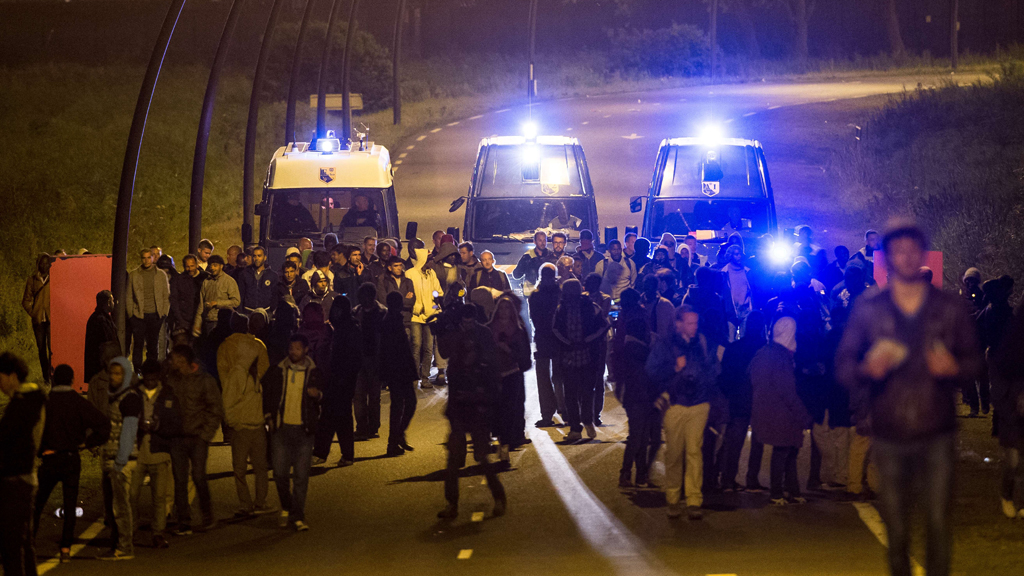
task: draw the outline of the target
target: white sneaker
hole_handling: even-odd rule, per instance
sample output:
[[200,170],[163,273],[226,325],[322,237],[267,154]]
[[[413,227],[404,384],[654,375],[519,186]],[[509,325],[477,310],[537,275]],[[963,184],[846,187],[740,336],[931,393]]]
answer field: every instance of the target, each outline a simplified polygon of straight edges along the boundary
[[288,511],[282,510],[280,514],[279,521],[279,527],[284,528],[288,526]]
[[591,424],[586,424],[585,427],[587,434],[588,438],[592,439],[596,439],[597,433],[595,426]]
[[499,457],[500,461],[505,462],[510,462],[510,458],[509,447],[506,443],[500,446],[499,453]]
[[304,523],[303,521],[299,520],[294,522],[294,526],[296,530],[296,531],[301,532],[307,531],[309,530],[309,526]]
[[1008,518],[1012,519],[1018,516],[1018,513],[1012,500],[1001,499],[1001,506],[1003,514]]

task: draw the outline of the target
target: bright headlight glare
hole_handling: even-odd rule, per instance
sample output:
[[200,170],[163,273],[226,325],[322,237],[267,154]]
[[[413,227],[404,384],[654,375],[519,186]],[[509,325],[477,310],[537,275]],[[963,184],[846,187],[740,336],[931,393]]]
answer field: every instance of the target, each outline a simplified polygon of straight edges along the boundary
[[792,249],[787,245],[777,243],[772,246],[770,254],[772,262],[779,265],[786,264],[790,262],[792,258]]
[[537,124],[531,121],[524,124],[522,130],[524,137],[528,140],[535,140],[538,135],[538,129]]
[[539,149],[536,145],[528,144],[523,147],[522,154],[524,164],[529,165],[535,165],[539,164],[541,155]]
[[714,125],[707,125],[700,131],[700,139],[706,144],[717,144],[723,137],[721,127]]

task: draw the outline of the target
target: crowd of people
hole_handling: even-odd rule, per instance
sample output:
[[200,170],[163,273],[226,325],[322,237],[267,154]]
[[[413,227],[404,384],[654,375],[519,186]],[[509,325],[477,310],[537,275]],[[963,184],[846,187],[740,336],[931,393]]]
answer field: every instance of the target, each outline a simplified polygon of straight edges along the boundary
[[[268,501],[269,467],[280,499],[280,526],[308,531],[304,511],[311,466],[326,464],[336,436],[343,466],[354,464],[357,442],[380,437],[382,389],[390,394],[387,457],[413,451],[406,434],[416,412],[417,390],[447,387],[448,444],[444,519],[458,517],[458,470],[465,465],[468,434],[494,499],[494,515],[503,515],[508,504],[496,468],[527,443],[525,373],[535,368],[541,428],[566,427],[566,444],[597,438],[609,384],[626,413],[629,431],[618,482],[623,489],[662,489],[672,518],[702,519],[704,495],[724,491],[767,492],[771,505],[803,504],[805,490],[836,489],[862,500],[878,496],[889,533],[891,571],[909,575],[909,501],[921,497],[928,507],[928,573],[949,573],[949,523],[957,392],[975,416],[995,410],[995,428],[1005,451],[1001,503],[1006,516],[1024,518],[1024,467],[1020,460],[1024,416],[1022,311],[1010,308],[1014,280],[1005,276],[986,281],[974,267],[963,276],[959,295],[932,287],[924,259],[928,239],[918,228],[903,224],[881,234],[869,230],[856,253],[840,245],[830,259],[806,226],[798,228],[791,259],[781,265],[762,243],[748,250],[738,233],[704,257],[693,235],[681,241],[666,233],[656,245],[632,233],[597,250],[591,231],[581,231],[577,248],[569,253],[565,234],[539,232],[511,273],[523,286],[521,299],[490,253],[437,230],[428,246],[367,237],[360,246],[341,243],[330,233],[316,248],[308,238],[289,250],[279,270],[269,269],[265,248],[231,246],[222,257],[207,239],[182,259],[183,272],[156,246],[141,251],[124,296],[131,356],[122,355],[113,318],[116,303],[108,291],[99,292],[83,346],[87,402],[70,388],[75,376],[67,365],[50,368],[48,345],[50,255],[41,255],[25,289],[24,308],[32,319],[47,390],[26,382],[26,363],[10,354],[0,356],[0,382],[11,401],[0,425],[4,446],[19,446],[0,458],[3,563],[7,574],[31,573],[31,531],[56,484],[63,482],[65,510],[76,497],[82,446],[97,449],[102,462],[105,508],[114,546],[104,559],[131,559],[138,499],[147,477],[152,494],[153,546],[167,548],[166,535],[208,530],[216,525],[206,474],[208,447],[218,432],[230,444],[240,520],[276,510]],[[811,475],[801,487],[795,463],[810,435]],[[875,286],[874,255],[885,252],[888,288]],[[60,557],[67,559],[76,515],[65,514]],[[758,482],[765,446],[771,447],[769,488]],[[188,498],[189,479],[194,484],[202,518],[193,523]],[[662,487],[652,483],[651,468],[660,453],[666,469]],[[737,477],[749,431],[750,447],[745,480]],[[253,494],[246,479],[250,464],[256,481]],[[173,501],[174,529],[168,529],[167,515]],[[498,457],[488,458],[496,437]]]

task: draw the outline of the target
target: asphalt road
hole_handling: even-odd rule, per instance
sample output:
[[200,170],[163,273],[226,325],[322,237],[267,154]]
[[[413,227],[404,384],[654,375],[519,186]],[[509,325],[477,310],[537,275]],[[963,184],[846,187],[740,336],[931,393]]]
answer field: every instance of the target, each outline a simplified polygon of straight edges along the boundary
[[[446,390],[419,391],[419,407],[408,437],[416,451],[397,458],[384,458],[385,439],[358,443],[356,466],[333,468],[340,456],[336,445],[326,467],[315,467],[306,512],[311,531],[302,533],[277,528],[274,514],[239,523],[224,522],[209,533],[172,538],[169,550],[149,549],[149,532],[136,534],[136,559],[114,563],[92,560],[109,545],[104,533],[77,551],[71,564],[44,566],[52,574],[149,574],[154,575],[283,573],[408,574],[450,576],[454,574],[663,575],[870,575],[884,573],[883,548],[852,506],[819,494],[807,504],[771,508],[766,494],[711,495],[705,502],[708,513],[704,521],[668,520],[661,492],[618,489],[617,478],[626,432],[625,415],[610,392],[598,440],[574,445],[561,444],[566,429],[530,429],[533,444],[512,455],[512,467],[499,475],[508,492],[509,508],[505,516],[493,519],[491,497],[477,468],[467,468],[461,482],[462,496],[459,519],[451,523],[438,521],[434,514],[443,507],[443,475],[447,423],[442,414]],[[228,447],[212,447],[209,469],[216,516],[228,519],[236,504]],[[41,560],[56,553],[57,521],[48,516],[40,530],[37,549]],[[535,387],[531,372],[528,379],[528,422],[537,419]],[[768,460],[762,466],[761,483],[767,485]],[[662,479],[663,467],[655,465],[654,481]],[[86,526],[95,520],[94,512],[82,521]],[[800,464],[806,476],[806,448]],[[271,503],[278,503],[272,486]]]
[[[808,223],[818,231],[817,240],[827,247],[843,242],[855,247],[863,240],[861,222],[870,222],[870,215],[845,213],[840,190],[828,181],[826,170],[831,152],[854,141],[854,125],[886,102],[888,95],[939,85],[950,77],[921,76],[852,79],[847,81],[774,84],[763,83],[688,87],[661,91],[568,99],[536,103],[531,115],[541,134],[576,136],[585,149],[597,200],[600,227],[623,226],[640,224],[640,214],[629,214],[629,196],[646,195],[660,141],[665,138],[696,136],[705,125],[718,125],[724,136],[758,139],[765,149],[782,229]],[[451,201],[467,192],[480,138],[497,135],[518,135],[531,114],[526,105],[487,113],[443,126],[414,137],[393,151],[399,212],[403,221],[415,219],[420,223],[420,236],[426,239],[433,230],[454,226],[463,227],[464,208],[450,214],[446,210]],[[958,76],[959,83],[978,80],[979,76]]]
[[[772,508],[765,494],[714,495],[704,502],[710,513],[702,522],[666,519],[664,498],[659,492],[620,490],[616,482],[626,433],[624,413],[610,394],[598,441],[562,446],[563,429],[531,429],[533,444],[513,455],[512,468],[500,475],[508,490],[509,512],[502,518],[492,518],[489,492],[471,467],[462,481],[463,497],[458,521],[441,523],[434,516],[443,505],[442,474],[447,423],[441,414],[445,391],[420,391],[420,405],[409,434],[416,451],[399,458],[386,458],[383,438],[357,444],[357,465],[347,468],[319,467],[311,483],[306,515],[312,531],[300,534],[277,528],[274,516],[223,525],[208,533],[172,539],[170,550],[150,550],[147,531],[137,534],[136,560],[112,564],[91,560],[107,545],[103,535],[78,548],[72,564],[45,564],[42,571],[63,574],[311,574],[328,571],[350,574],[643,575],[651,574],[820,575],[853,576],[885,573],[884,548],[873,532],[870,512],[819,494],[806,505]],[[824,174],[829,152],[854,136],[849,124],[886,101],[884,95],[940,81],[933,77],[774,85],[759,84],[683,88],[657,92],[544,102],[533,107],[534,118],[546,133],[578,136],[587,151],[602,226],[638,224],[639,218],[628,211],[628,196],[645,193],[661,138],[689,135],[707,122],[720,121],[727,135],[760,139],[769,159],[782,227],[811,222],[823,244],[856,243],[859,233]],[[461,225],[462,212],[447,214],[448,203],[466,191],[480,137],[517,133],[528,112],[517,107],[468,118],[414,138],[395,151],[400,215],[418,220],[423,238],[433,229]],[[209,468],[217,517],[230,518],[236,505],[228,447],[212,447]],[[48,510],[36,547],[42,560],[56,554],[57,523]],[[89,500],[79,530],[95,535],[98,502]],[[537,419],[532,371],[528,376],[528,423]],[[800,458],[805,480],[809,449]],[[767,460],[762,468],[761,483],[767,485]],[[333,467],[339,456],[336,446],[329,462]],[[655,481],[664,473],[658,465]]]

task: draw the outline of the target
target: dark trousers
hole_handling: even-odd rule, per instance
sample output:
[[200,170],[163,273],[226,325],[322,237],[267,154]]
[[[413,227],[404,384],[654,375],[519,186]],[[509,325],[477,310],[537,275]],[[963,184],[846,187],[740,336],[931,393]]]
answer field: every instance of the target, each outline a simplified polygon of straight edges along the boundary
[[159,358],[159,351],[160,335],[163,328],[163,319],[157,313],[148,313],[142,318],[131,317],[132,341],[132,362],[135,367],[141,367],[143,360],[143,346],[145,346],[146,358],[155,360]]
[[646,483],[649,478],[649,472],[650,466],[654,461],[661,442],[661,427],[660,414],[652,403],[624,404],[628,422],[628,434],[620,475],[629,477],[635,465],[637,483]]
[[508,445],[512,448],[518,447],[525,443],[525,386],[524,375],[521,371],[502,377],[498,411],[498,421],[497,434],[500,444]]
[[717,460],[719,464],[721,473],[721,484],[723,488],[733,488],[737,485],[736,477],[738,473],[740,459],[750,422],[750,416],[736,416],[730,418],[725,429],[722,445],[718,453]]
[[588,366],[582,367],[574,367],[564,366],[565,382],[564,386],[566,407],[566,423],[570,425],[570,431],[581,432],[584,425],[592,425],[594,412],[593,404],[595,379],[592,374],[592,367]]
[[60,452],[43,456],[38,471],[39,484],[35,502],[34,530],[37,534],[42,512],[52,492],[58,483],[62,483],[63,509],[63,528],[60,543],[60,548],[70,548],[73,542],[77,516],[76,511],[81,469],[81,460],[78,452]]
[[174,504],[178,523],[183,526],[191,524],[191,510],[188,497],[188,480],[190,475],[195,486],[204,525],[210,524],[213,520],[212,502],[207,477],[207,471],[208,445],[206,441],[196,436],[174,438],[171,447],[172,471],[174,482]]
[[561,366],[556,356],[543,354],[538,351],[535,356],[536,360],[536,376],[538,391],[538,398],[542,420],[551,420],[556,412],[565,415],[565,401]]
[[451,431],[448,437],[447,444],[448,454],[445,478],[445,498],[450,505],[457,506],[459,498],[459,471],[465,462],[467,450],[467,433],[472,437],[474,458],[483,469],[487,484],[492,496],[496,502],[505,499],[505,491],[497,475],[495,467],[488,462],[487,456],[490,451],[490,434],[484,421],[480,418],[470,419],[450,418]]
[[800,497],[800,490],[797,467],[797,458],[800,447],[773,446],[770,467],[770,495],[772,499],[784,498],[784,493],[788,493],[790,498]]
[[948,576],[950,569],[952,540],[949,516],[952,497],[955,456],[955,434],[951,432],[930,439],[907,442],[892,442],[877,438],[873,438],[872,453],[879,470],[881,483],[879,492],[882,517],[886,525],[889,545],[888,552],[890,571],[893,576],[911,576],[911,565],[909,551],[911,532],[911,522],[915,500],[922,506],[926,524],[926,552],[925,571],[930,576]]
[[34,494],[36,487],[18,477],[0,478],[0,556],[5,576],[37,576],[32,525]]
[[605,399],[605,362],[601,361],[593,372],[594,377],[593,412],[594,416],[592,421],[596,424],[601,422],[601,414],[603,411]]
[[39,361],[44,381],[49,384],[52,371],[51,360],[51,326],[50,322],[44,322],[40,323],[33,323],[33,332],[37,347]]
[[822,453],[816,442],[813,433],[811,436],[811,453],[808,479],[807,484],[809,488],[822,485],[821,478]]
[[370,436],[377,434],[380,426],[381,385],[378,378],[378,369],[376,364],[377,358],[364,358],[362,367],[357,378],[354,398],[355,426],[357,435]]
[[962,389],[963,400],[970,408],[972,413],[976,414],[980,411],[988,414],[990,403],[990,382],[988,370],[982,372],[977,381],[972,381],[964,383]]
[[354,430],[353,403],[356,381],[352,378],[341,383],[341,387],[336,398],[329,399],[324,403],[322,415],[317,427],[314,445],[313,456],[325,459],[329,456],[331,444],[336,433],[340,447],[342,460],[354,461]]
[[406,444],[405,432],[408,428],[415,413],[417,403],[416,390],[416,382],[389,382],[390,398],[389,431],[388,446],[400,446]]
[[306,433],[302,426],[284,424],[271,434],[271,446],[275,483],[283,511],[288,511],[290,522],[305,521],[304,510],[308,490],[314,435]]
[[764,444],[760,441],[756,435],[752,434],[748,459],[748,468],[746,478],[746,486],[754,486],[759,484],[759,478],[764,452]]

